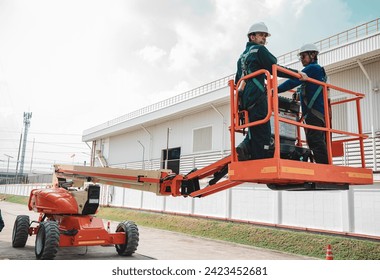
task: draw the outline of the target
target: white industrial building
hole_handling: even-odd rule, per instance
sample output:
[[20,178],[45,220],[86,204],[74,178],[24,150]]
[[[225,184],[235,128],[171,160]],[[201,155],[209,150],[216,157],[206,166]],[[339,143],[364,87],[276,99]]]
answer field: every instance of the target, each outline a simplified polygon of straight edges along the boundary
[[[367,96],[361,101],[363,130],[369,137],[365,142],[367,167],[373,168],[375,184],[368,186],[355,186],[346,191],[293,192],[289,191],[273,191],[260,184],[246,183],[204,198],[165,197],[139,191],[109,186],[103,188],[103,203],[117,206],[198,216],[204,216],[278,226],[341,232],[347,234],[371,235],[380,238],[380,184],[377,172],[380,167],[380,111],[377,107],[380,103],[380,18],[330,37],[316,43],[320,47],[319,63],[324,66],[329,78],[328,83],[354,91],[363,93]],[[95,166],[106,164],[111,167],[118,167],[134,169],[160,169],[166,166],[182,174],[186,174],[195,167],[200,168],[212,163],[230,154],[230,138],[228,129],[230,122],[229,92],[228,83],[235,75],[231,75],[197,88],[143,108],[84,131],[82,140],[93,144],[93,154]],[[353,117],[353,108],[349,105],[340,105],[333,109],[333,128],[355,132],[357,125]],[[359,163],[356,145],[346,144],[344,157],[334,159],[335,164],[357,165]],[[301,70],[302,65],[298,60],[296,51],[278,57],[278,64]],[[330,91],[331,100],[338,100],[345,97]],[[166,149],[170,150],[168,161],[164,159]]]

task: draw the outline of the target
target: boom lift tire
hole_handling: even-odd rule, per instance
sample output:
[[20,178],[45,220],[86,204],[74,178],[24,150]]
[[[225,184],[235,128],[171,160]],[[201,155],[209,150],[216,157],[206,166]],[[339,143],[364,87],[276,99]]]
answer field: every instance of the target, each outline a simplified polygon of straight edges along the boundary
[[117,253],[122,256],[130,256],[137,250],[139,239],[139,233],[137,225],[132,221],[124,221],[120,223],[119,224],[116,229],[116,232],[125,232],[125,242],[124,244],[116,245],[115,246]]
[[58,223],[55,221],[44,221],[40,223],[37,234],[35,244],[35,254],[37,259],[47,260],[54,259],[58,251],[59,240],[60,238],[60,233]]
[[30,221],[29,216],[25,215],[18,215],[16,218],[14,225],[12,236],[12,247],[16,248],[20,248],[25,247],[28,238],[29,232]]

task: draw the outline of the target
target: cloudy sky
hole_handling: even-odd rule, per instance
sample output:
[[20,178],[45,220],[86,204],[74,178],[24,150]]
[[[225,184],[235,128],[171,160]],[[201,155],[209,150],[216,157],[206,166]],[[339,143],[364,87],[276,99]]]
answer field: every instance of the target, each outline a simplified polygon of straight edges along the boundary
[[[255,22],[265,21],[272,35],[267,46],[272,53],[277,56],[299,48],[304,43],[318,41],[379,17],[380,6],[379,1],[331,0],[128,0],[121,1],[81,0],[0,0],[0,169],[6,168],[7,158],[4,154],[12,156],[11,163],[17,158],[20,136],[23,126],[23,112],[33,112],[32,116],[24,171],[39,170],[39,165],[49,168],[53,162],[80,163],[88,159],[90,150],[81,140],[81,135],[84,130],[153,103],[234,73],[237,59],[245,46],[247,29]],[[32,150],[34,163],[31,169]]]

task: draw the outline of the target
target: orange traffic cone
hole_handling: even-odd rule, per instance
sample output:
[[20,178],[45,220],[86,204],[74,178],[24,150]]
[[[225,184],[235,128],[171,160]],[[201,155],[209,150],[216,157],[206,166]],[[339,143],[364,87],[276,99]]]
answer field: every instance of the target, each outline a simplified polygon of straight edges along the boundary
[[328,246],[327,244],[326,255],[326,260],[333,260],[333,256],[332,251],[330,243]]

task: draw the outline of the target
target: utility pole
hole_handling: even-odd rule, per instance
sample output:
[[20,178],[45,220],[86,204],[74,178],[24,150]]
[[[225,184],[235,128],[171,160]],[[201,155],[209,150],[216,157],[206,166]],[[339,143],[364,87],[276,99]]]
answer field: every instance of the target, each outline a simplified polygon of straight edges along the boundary
[[33,138],[32,154],[31,157],[30,169],[30,173],[32,173],[33,160],[34,152],[35,138]]
[[20,174],[23,175],[24,164],[25,158],[26,147],[27,141],[28,131],[30,124],[30,120],[32,116],[32,113],[25,113],[24,111],[24,130],[23,145],[21,158],[20,169]]
[[22,132],[20,135],[19,145],[17,158],[16,163],[15,178],[15,182],[19,180],[17,180],[18,178],[18,174],[20,159],[21,144],[22,142]]

